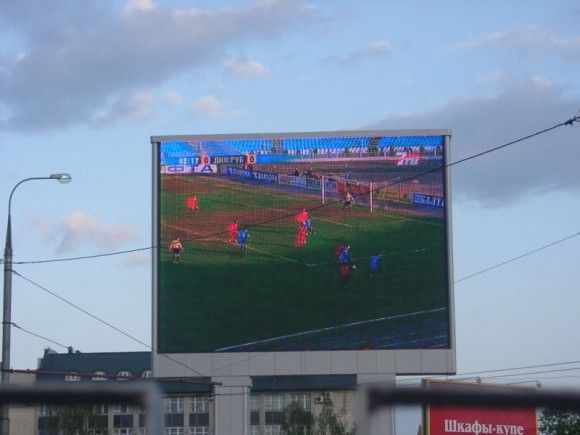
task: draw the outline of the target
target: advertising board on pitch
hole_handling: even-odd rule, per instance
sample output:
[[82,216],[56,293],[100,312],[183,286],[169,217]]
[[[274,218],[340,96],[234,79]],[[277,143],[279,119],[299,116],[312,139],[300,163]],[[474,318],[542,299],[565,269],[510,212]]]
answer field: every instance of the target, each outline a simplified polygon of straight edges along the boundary
[[[259,352],[265,358],[282,353],[304,368],[316,352],[315,372],[327,373],[329,365],[342,372],[452,373],[455,369],[453,319],[452,268],[450,238],[449,182],[446,164],[450,135],[447,130],[416,131],[362,131],[205,136],[152,137],[154,165],[153,245],[166,247],[154,252],[154,344],[159,353],[182,355],[189,360],[214,360],[219,355],[241,355]],[[201,158],[209,161],[204,170],[182,171],[166,170]],[[299,373],[304,370],[267,363],[263,374]],[[168,245],[179,237],[184,249],[169,253]],[[413,165],[397,164],[407,156],[413,159]],[[399,355],[400,367],[394,367],[394,351]],[[332,363],[340,352],[342,363]],[[345,352],[353,352],[346,363]]]

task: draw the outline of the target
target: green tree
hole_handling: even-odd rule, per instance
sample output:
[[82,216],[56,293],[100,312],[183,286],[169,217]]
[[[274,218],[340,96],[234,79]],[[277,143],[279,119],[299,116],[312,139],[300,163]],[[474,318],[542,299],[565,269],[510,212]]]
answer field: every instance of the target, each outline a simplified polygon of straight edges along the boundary
[[285,418],[282,427],[283,433],[289,435],[355,435],[357,431],[353,428],[349,428],[342,422],[340,418],[333,409],[332,402],[328,401],[324,405],[320,414],[316,417],[310,412],[303,409],[296,403],[292,403],[285,408]]
[[105,429],[101,427],[97,427],[97,420],[93,405],[70,405],[61,407],[57,410],[58,425],[63,434],[64,435],[88,435],[91,429]]
[[316,419],[316,435],[354,435],[357,431],[353,428],[349,429],[345,423],[344,424],[334,411],[331,404],[325,404],[321,412]]
[[539,420],[539,429],[542,434],[547,435],[569,435],[580,434],[580,414],[572,410],[552,409],[545,409],[542,413]]
[[290,435],[313,435],[313,432],[315,420],[314,416],[308,411],[303,410],[297,403],[293,402],[285,408],[285,418],[282,427],[285,434]]

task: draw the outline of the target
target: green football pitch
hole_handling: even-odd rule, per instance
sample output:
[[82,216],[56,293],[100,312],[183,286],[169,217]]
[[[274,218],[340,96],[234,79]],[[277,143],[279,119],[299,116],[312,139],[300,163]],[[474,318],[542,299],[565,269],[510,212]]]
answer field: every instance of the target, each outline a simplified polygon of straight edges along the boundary
[[[399,335],[411,334],[401,322],[408,314],[419,313],[423,320],[443,321],[443,335],[448,334],[446,309],[448,304],[446,235],[444,219],[413,217],[355,206],[352,211],[343,210],[340,203],[330,203],[321,207],[320,197],[289,190],[285,191],[267,184],[254,184],[216,176],[161,176],[159,239],[161,245],[158,282],[158,351],[163,352],[195,352],[304,349],[319,350],[376,348],[376,335],[388,334],[388,324],[382,329],[375,319],[396,319]],[[347,286],[340,279],[334,257],[335,246],[346,243],[351,245],[351,258],[356,267]],[[309,209],[314,231],[302,248],[295,248],[294,241],[297,225],[293,216],[303,208]],[[236,219],[240,228],[247,227],[250,235],[247,254],[243,255],[238,246],[227,242],[226,225]],[[181,237],[184,249],[178,264],[172,263],[167,247],[174,237]],[[382,268],[377,274],[369,275],[369,257],[374,254],[382,254]],[[185,206],[186,198],[195,193],[199,200],[199,209],[189,214]],[[425,342],[410,340],[404,347],[421,347]],[[373,324],[372,328],[361,327],[367,320]],[[366,330],[365,337],[352,331]],[[354,329],[347,326],[355,323]]]

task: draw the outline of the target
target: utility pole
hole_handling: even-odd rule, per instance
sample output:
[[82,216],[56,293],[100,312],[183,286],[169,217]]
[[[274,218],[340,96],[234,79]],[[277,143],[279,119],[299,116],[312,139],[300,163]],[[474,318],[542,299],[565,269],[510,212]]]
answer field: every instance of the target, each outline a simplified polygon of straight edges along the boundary
[[[16,189],[24,182],[35,180],[45,180],[54,179],[63,184],[69,183],[72,177],[68,174],[60,173],[58,174],[52,174],[47,177],[35,177],[23,179],[14,186],[9,196],[6,238],[4,253],[4,290],[3,299],[2,344],[1,380],[3,385],[10,384],[10,379],[11,335],[11,309],[12,287],[12,266],[13,256],[11,226],[11,205],[12,197]],[[0,435],[9,435],[9,405],[5,404],[0,407],[0,416],[1,420],[0,429]]]

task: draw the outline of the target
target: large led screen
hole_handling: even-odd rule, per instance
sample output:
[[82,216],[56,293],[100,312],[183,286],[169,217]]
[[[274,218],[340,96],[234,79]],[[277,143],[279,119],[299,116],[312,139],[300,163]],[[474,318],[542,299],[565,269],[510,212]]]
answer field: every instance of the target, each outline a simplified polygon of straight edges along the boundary
[[445,164],[447,136],[443,134],[392,135],[379,133],[338,133],[182,137],[155,141],[157,156],[156,244],[160,247],[157,264],[157,348],[160,353],[185,353],[392,349],[449,349],[451,340]]

